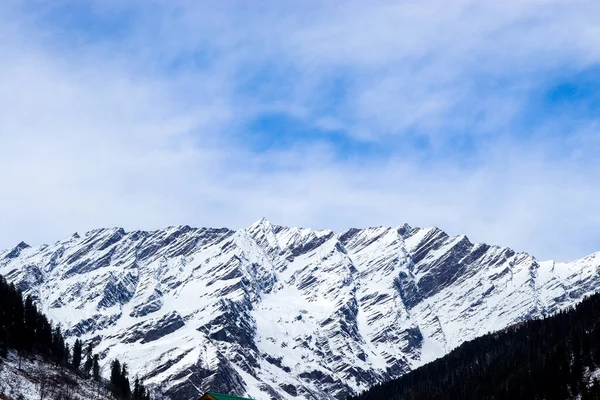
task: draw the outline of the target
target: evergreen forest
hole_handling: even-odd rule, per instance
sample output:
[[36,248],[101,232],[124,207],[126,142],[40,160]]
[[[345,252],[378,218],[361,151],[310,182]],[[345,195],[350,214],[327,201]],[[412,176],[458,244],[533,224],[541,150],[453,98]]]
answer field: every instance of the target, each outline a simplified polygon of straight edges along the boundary
[[30,296],[24,298],[22,292],[11,283],[9,284],[0,274],[0,363],[7,358],[10,350],[16,352],[20,358],[33,357],[40,357],[56,368],[66,368],[75,373],[83,379],[92,379],[107,387],[116,399],[131,400],[150,400],[150,393],[136,376],[132,390],[127,365],[116,359],[111,362],[111,371],[109,381],[104,380],[100,374],[99,356],[93,352],[92,346],[88,345],[84,351],[83,341],[76,339],[71,349],[68,345],[62,332],[60,326],[53,326],[51,322],[37,307]]
[[576,306],[543,319],[523,322],[465,343],[447,355],[421,367],[399,378],[376,386],[350,400],[512,400],[518,399],[537,400],[565,400],[569,399],[600,400],[600,394],[600,294],[595,294]]

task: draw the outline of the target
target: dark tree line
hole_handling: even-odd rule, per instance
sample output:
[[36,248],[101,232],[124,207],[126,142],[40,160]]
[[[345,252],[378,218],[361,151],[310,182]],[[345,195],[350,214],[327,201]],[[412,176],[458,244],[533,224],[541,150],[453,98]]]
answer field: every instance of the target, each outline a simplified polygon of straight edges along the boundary
[[69,366],[70,350],[65,341],[59,326],[53,327],[47,317],[38,310],[30,296],[24,299],[21,292],[12,284],[8,284],[4,278],[0,275],[0,356],[5,358],[9,349],[13,349],[22,354],[38,354],[52,361],[58,365]]
[[115,359],[111,363],[110,388],[113,394],[120,399],[145,400],[149,400],[150,398],[149,390],[146,389],[138,377],[135,378],[133,391],[132,392],[128,374],[128,369],[126,363],[121,364],[119,360]]
[[486,335],[464,344],[445,356],[399,378],[376,386],[351,400],[401,399],[406,400],[512,400],[516,399],[539,400],[565,400],[569,399],[600,400],[600,383],[591,373],[600,369],[600,293],[586,299],[575,308],[568,309],[548,318],[523,322],[499,332]]
[[[7,357],[9,350],[15,350],[20,357],[39,356],[59,366],[67,368],[85,379],[93,379],[104,384],[100,374],[99,355],[94,353],[91,344],[84,351],[82,340],[76,339],[71,350],[66,342],[60,326],[53,326],[46,316],[38,309],[30,296],[24,299],[22,293],[11,283],[10,285],[0,274],[0,362]],[[133,392],[131,389],[126,364],[121,364],[119,360],[114,360],[111,365],[111,374],[109,388],[117,399],[150,400],[149,392],[136,376]]]

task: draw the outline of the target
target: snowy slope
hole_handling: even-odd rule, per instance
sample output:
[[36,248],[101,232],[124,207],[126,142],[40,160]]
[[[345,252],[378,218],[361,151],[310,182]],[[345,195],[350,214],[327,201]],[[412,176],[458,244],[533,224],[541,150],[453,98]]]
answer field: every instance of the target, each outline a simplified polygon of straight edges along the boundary
[[172,399],[192,399],[206,389],[226,391],[261,399],[334,399],[366,389],[373,384],[404,373],[442,355],[466,340],[523,320],[543,316],[570,305],[599,288],[600,254],[570,263],[539,262],[530,255],[495,246],[471,243],[465,236],[451,237],[437,228],[383,227],[338,232],[277,226],[264,219],[243,230],[177,227],[151,232],[102,229],[70,237],[51,245],[30,247],[23,243],[0,254],[0,273],[36,298],[47,315],[60,322],[69,334],[95,343],[105,362],[117,356],[145,378],[145,382]]
[[57,399],[88,400],[92,399],[101,400],[114,400],[114,397],[109,394],[106,386],[92,380],[83,379],[68,370],[37,358],[24,358],[20,359],[16,353],[10,353],[7,360],[0,360],[0,399],[6,398],[18,400],[47,400]]

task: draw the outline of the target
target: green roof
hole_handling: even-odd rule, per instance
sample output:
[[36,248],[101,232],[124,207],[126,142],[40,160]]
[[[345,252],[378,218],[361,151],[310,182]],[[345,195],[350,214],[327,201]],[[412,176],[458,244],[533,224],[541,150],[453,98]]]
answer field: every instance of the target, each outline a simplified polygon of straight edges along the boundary
[[235,396],[231,395],[221,394],[213,392],[206,393],[213,397],[217,400],[252,400],[252,399]]

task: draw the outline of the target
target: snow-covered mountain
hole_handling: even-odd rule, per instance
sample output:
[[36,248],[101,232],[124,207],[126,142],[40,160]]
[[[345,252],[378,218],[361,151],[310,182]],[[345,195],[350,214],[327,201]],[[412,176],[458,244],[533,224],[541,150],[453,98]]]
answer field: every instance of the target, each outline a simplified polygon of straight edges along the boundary
[[102,229],[70,237],[55,244],[31,247],[23,243],[0,254],[0,273],[37,299],[46,314],[62,324],[68,335],[79,336],[94,343],[106,362],[115,356],[128,363],[131,371],[138,371],[149,385],[172,399],[193,399],[207,388],[265,399],[340,399],[390,377],[396,377],[448,352],[464,341],[523,320],[543,316],[570,305],[600,288],[600,253],[572,263],[539,262],[530,255],[495,246],[471,243],[465,236],[450,237],[438,228],[382,227],[339,232],[282,227],[263,219],[244,230],[178,227],[149,232]]

